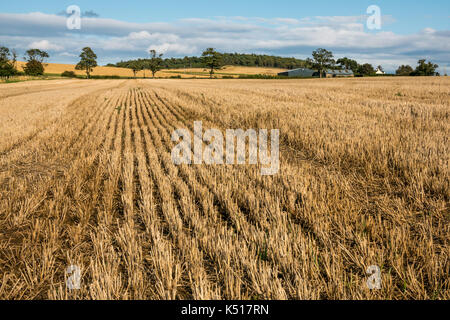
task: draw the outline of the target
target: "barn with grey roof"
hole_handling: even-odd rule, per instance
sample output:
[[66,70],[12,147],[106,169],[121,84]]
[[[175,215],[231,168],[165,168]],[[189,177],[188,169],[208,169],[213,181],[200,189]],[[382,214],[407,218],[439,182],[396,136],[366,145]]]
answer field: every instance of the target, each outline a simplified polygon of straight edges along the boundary
[[[279,73],[278,72],[278,76],[290,77],[303,78],[319,78],[320,76],[319,72],[317,70],[313,70],[308,68],[297,68],[299,69],[294,69]],[[323,77],[325,78],[344,77],[353,77],[354,75],[353,71],[351,70],[334,70],[328,69],[323,72]]]

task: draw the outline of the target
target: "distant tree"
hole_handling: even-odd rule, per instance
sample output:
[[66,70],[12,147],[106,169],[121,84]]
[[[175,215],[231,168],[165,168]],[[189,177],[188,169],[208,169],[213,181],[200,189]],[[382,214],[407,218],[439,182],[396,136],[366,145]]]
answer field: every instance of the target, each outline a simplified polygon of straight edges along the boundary
[[162,58],[163,54],[157,54],[156,50],[150,50],[150,59],[148,62],[148,67],[151,71],[152,73],[152,77],[154,78],[156,73],[162,69],[163,60]]
[[220,69],[222,65],[222,61],[221,56],[218,52],[216,52],[214,48],[208,48],[203,52],[202,57],[203,57],[205,66],[210,70],[210,78],[213,78],[214,72],[214,70],[218,70]]
[[44,65],[40,62],[36,60],[32,60],[28,62],[27,62],[24,68],[25,75],[26,74],[32,76],[40,76],[44,74]]
[[418,61],[418,65],[412,75],[417,76],[432,76],[436,75],[436,69],[440,67],[439,66],[430,62],[427,63],[425,59],[422,59]]
[[10,62],[11,58],[13,58],[13,55],[7,47],[0,47],[0,78],[8,78],[16,74],[18,72],[17,71],[14,65],[14,61],[13,63]]
[[17,71],[17,61],[18,55],[16,50],[14,49],[11,50],[12,62],[15,70],[16,69]]
[[10,60],[11,54],[9,48],[5,47],[0,47],[0,62],[2,62],[2,63]]
[[305,61],[305,67],[308,68],[314,68],[314,62],[311,58],[307,58]]
[[319,74],[321,78],[323,73],[326,69],[330,69],[334,68],[335,63],[332,52],[322,48],[320,48],[312,52],[313,60],[314,58],[313,66],[319,73]]
[[8,79],[12,76],[14,76],[17,72],[17,71],[11,63],[8,63],[4,64],[0,64],[0,78],[4,78]]
[[96,58],[97,60],[97,56],[90,47],[84,47],[80,56],[81,60],[80,61],[76,66],[76,70],[85,70],[88,80],[90,77],[90,75],[93,70],[93,68],[97,67],[97,63]]
[[65,72],[61,73],[61,77],[76,78],[76,76],[75,72],[71,71],[63,71]]
[[134,77],[135,79],[137,75],[137,72],[141,71],[143,69],[143,65],[137,61],[133,61],[130,65],[130,69],[133,71]]
[[149,63],[146,61],[142,61],[140,62],[141,68],[141,69],[143,72],[143,77],[145,80],[146,76],[146,70],[150,69],[149,68]]
[[342,67],[348,70],[351,70],[356,73],[358,69],[358,62],[354,60],[345,57],[337,60],[336,63],[340,65]]
[[366,76],[375,75],[375,70],[371,64],[367,63],[364,64],[359,66],[358,69],[358,74]]
[[24,57],[28,62],[31,61],[37,61],[41,63],[43,63],[46,58],[49,58],[49,54],[46,52],[39,49],[31,49],[27,51],[26,52],[26,56]]
[[410,76],[414,71],[412,67],[408,65],[401,65],[396,71],[396,75],[401,76]]
[[39,49],[31,49],[26,52],[26,56],[24,58],[27,62],[25,67],[24,70],[27,75],[37,76],[45,74],[44,73],[44,67],[43,63],[46,58],[49,58],[49,54],[46,52]]
[[377,68],[377,70],[382,71],[380,72],[384,72],[384,70],[382,66],[380,64]]

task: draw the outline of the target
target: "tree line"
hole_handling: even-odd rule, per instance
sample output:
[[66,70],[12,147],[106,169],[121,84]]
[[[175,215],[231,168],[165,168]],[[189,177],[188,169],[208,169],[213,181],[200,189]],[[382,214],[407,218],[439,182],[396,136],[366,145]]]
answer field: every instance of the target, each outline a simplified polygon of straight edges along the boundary
[[[21,75],[38,76],[44,75],[45,67],[45,59],[50,57],[47,52],[39,49],[30,49],[26,51],[24,58],[26,62],[22,72],[18,71],[17,64],[18,60],[17,59],[18,55],[16,51],[0,45],[0,78],[8,79],[13,76]],[[80,55],[80,61],[75,68],[77,70],[83,70],[86,72],[87,78],[90,78],[90,74],[97,65],[97,56],[90,47],[84,47]],[[64,75],[71,75],[75,76],[74,72],[65,72]]]
[[[150,58],[118,62],[120,63],[106,65],[132,69],[135,77],[139,71],[143,71],[150,70],[153,78],[160,69],[194,68],[208,68],[211,79],[216,71],[227,65],[285,68],[283,69],[308,68],[317,70],[321,77],[326,69],[339,70],[352,70],[356,76],[371,76],[376,74],[375,68],[369,63],[360,64],[355,60],[345,57],[336,60],[332,52],[322,48],[313,51],[312,57],[305,60],[264,55],[229,53],[221,53],[212,48],[207,48],[200,57],[185,57],[181,59],[173,58],[163,59],[163,54],[153,50],[149,50]],[[47,52],[37,49],[30,49],[26,51],[24,58],[26,62],[23,73],[17,70],[17,52],[6,47],[0,47],[0,78],[7,78],[22,74],[34,76],[44,75],[44,60],[50,57]],[[436,71],[439,65],[420,59],[415,69],[408,65],[401,65],[395,73],[400,76],[426,76],[439,75]],[[90,78],[93,70],[97,65],[97,56],[91,48],[85,46],[80,55],[80,61],[76,66],[76,70],[85,70],[87,78]],[[75,76],[74,72],[65,72],[64,76]],[[378,66],[378,70],[383,70],[382,66]]]
[[[322,48],[313,51],[312,57],[305,60],[265,55],[230,53],[221,53],[214,50],[214,48],[208,48],[203,52],[202,56],[198,57],[170,58],[162,59],[162,55],[159,55],[157,64],[160,69],[201,68],[209,68],[211,76],[217,70],[226,65],[257,67],[268,67],[288,69],[307,68],[317,70],[321,76],[326,69],[339,70],[352,70],[356,76],[371,76],[376,75],[377,69],[383,72],[383,68],[380,64],[376,69],[372,64],[366,63],[360,64],[355,60],[346,57],[335,59],[332,52]],[[403,76],[425,76],[440,75],[436,72],[438,65],[428,62],[424,59],[420,59],[415,70],[409,65],[402,65],[397,69],[396,74]],[[113,64],[108,64],[108,66],[115,67],[129,68],[136,72],[141,70],[150,69],[149,65],[154,65],[155,54],[149,59],[142,59],[123,61]]]
[[[290,69],[306,67],[306,61],[294,58],[279,57],[275,56],[250,54],[228,53],[221,53],[217,52],[217,55],[223,65],[247,66],[252,67],[261,67]],[[167,58],[162,60],[161,65],[163,69],[201,68],[206,67],[204,56],[196,57],[195,56],[187,57],[181,58]],[[115,64],[110,64],[107,66],[129,68],[136,62],[143,65],[149,62],[149,59],[142,59],[126,61],[122,61]]]
[[13,76],[25,74],[24,75],[38,76],[44,74],[44,67],[43,63],[45,59],[49,57],[49,55],[47,52],[37,49],[31,49],[26,52],[24,58],[26,62],[23,72],[18,71],[17,66],[17,60],[18,54],[14,49],[12,50],[6,47],[0,47],[0,77],[8,79]]
[[420,59],[416,68],[417,69],[413,69],[410,65],[402,65],[396,70],[396,74],[400,76],[427,76],[438,75],[440,74],[436,72],[436,70],[439,66],[436,64],[431,63],[433,62],[426,62],[426,60],[424,59]]

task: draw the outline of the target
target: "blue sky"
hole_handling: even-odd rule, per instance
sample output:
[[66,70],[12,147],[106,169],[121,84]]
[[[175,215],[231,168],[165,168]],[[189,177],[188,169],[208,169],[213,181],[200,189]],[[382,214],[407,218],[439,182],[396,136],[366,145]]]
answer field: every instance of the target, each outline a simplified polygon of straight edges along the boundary
[[[265,53],[306,58],[314,48],[325,47],[334,51],[337,57],[348,56],[363,62],[383,65],[390,71],[403,62],[413,64],[420,58],[428,58],[447,68],[450,64],[450,0],[419,1],[391,0],[301,1],[297,0],[257,1],[242,0],[214,1],[199,0],[195,1],[145,1],[141,0],[115,1],[98,0],[94,1],[77,0],[67,1],[0,1],[0,43],[23,51],[33,45],[48,50],[51,54],[51,62],[71,63],[76,61],[76,54],[86,43],[98,51],[101,63],[115,62],[119,60],[145,56],[148,49],[155,48],[169,56],[199,55],[202,49],[212,45],[221,51]],[[88,11],[96,14],[83,18],[81,31],[67,30],[61,13],[70,5],[78,5],[83,12]],[[366,26],[367,15],[366,10],[371,5],[378,5],[381,10],[383,24],[380,30],[368,30]]]
[[446,0],[421,1],[413,0],[346,0],[342,1],[330,0],[315,1],[283,0],[272,1],[266,0],[229,0],[225,1],[195,0],[191,1],[181,0],[150,1],[140,0],[131,1],[81,0],[64,1],[58,0],[48,1],[36,1],[1,1],[0,6],[0,12],[7,13],[22,13],[31,12],[58,13],[74,3],[84,10],[92,10],[102,17],[133,22],[150,22],[155,21],[168,22],[184,18],[212,18],[218,16],[238,16],[272,18],[276,17],[297,18],[297,19],[314,16],[352,16],[364,14],[367,7],[374,4],[380,6],[383,14],[395,16],[396,23],[390,26],[390,30],[402,33],[414,32],[427,27],[443,30],[448,30],[450,26],[450,1]]

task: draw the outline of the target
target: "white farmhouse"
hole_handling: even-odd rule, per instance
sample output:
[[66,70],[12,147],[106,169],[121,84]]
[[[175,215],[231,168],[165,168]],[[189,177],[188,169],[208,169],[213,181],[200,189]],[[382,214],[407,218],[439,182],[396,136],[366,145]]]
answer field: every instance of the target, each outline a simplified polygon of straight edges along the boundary
[[378,75],[383,75],[386,73],[384,71],[379,68],[377,68],[376,73]]

